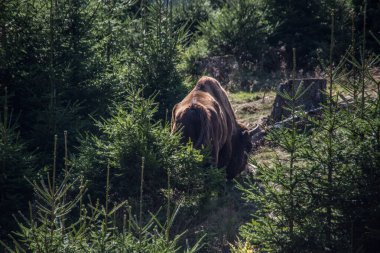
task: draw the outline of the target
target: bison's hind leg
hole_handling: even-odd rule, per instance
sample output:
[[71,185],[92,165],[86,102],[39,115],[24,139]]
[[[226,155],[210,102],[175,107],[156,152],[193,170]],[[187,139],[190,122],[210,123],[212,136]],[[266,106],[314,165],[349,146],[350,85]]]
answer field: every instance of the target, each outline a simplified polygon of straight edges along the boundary
[[227,169],[230,162],[231,157],[232,153],[232,148],[231,143],[226,143],[219,152],[219,156],[218,167],[222,168],[223,167]]

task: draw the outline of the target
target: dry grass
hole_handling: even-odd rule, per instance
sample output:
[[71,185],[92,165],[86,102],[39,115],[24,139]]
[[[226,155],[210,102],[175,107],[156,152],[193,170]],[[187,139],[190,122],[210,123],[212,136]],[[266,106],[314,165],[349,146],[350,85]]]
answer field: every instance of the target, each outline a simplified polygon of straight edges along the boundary
[[273,161],[278,161],[285,162],[289,161],[289,153],[286,152],[282,149],[278,147],[273,147],[266,145],[264,145],[257,150],[253,153],[252,153],[250,157],[251,159],[256,161],[259,165],[266,166],[271,166],[273,163]]
[[242,92],[232,93],[228,94],[229,98],[238,120],[250,127],[253,127],[257,121],[264,117],[269,115],[272,109],[273,102],[275,98],[276,93],[274,91],[270,91],[266,93],[262,92]]

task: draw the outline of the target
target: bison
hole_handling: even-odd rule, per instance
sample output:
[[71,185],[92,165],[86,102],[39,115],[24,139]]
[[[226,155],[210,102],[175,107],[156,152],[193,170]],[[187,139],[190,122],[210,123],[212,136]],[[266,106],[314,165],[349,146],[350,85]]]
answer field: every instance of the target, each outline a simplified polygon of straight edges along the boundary
[[225,167],[227,179],[232,179],[242,171],[244,170],[247,164],[248,154],[252,148],[251,138],[251,134],[247,127],[237,121],[226,93],[218,81],[210,77],[202,77],[197,83],[193,90],[179,103],[175,105],[172,111],[171,132],[182,131],[182,141],[187,142],[191,140],[194,148],[199,149],[207,146],[210,150],[213,164],[220,168]]

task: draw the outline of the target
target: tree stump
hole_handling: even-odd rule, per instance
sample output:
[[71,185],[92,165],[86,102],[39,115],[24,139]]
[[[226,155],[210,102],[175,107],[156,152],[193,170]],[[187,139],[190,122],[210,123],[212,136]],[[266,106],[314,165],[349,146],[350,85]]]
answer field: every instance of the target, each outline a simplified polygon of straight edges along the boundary
[[[289,80],[284,83],[281,83],[278,87],[278,93],[282,94],[286,93],[293,97],[293,91],[295,93],[302,82],[302,92],[305,92],[301,97],[296,100],[295,106],[297,111],[302,110],[306,111],[310,111],[317,108],[321,106],[321,103],[325,101],[325,94],[327,82],[326,79],[296,79],[294,87],[293,86],[293,80]],[[277,93],[274,103],[270,118],[274,122],[278,122],[282,120],[291,116],[291,111],[284,109],[284,107],[290,107],[289,101]]]

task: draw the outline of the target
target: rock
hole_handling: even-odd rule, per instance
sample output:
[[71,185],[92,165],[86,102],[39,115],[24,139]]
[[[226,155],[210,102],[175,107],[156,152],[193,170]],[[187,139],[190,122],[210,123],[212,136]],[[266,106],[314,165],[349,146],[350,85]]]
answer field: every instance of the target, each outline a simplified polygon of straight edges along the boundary
[[[297,99],[296,104],[297,110],[311,111],[321,106],[321,103],[325,101],[325,97],[324,92],[326,91],[326,87],[327,83],[326,79],[296,79],[294,87],[293,86],[293,80],[289,80],[285,83],[281,83],[278,87],[278,93],[283,94],[288,94],[292,96],[297,90],[302,82],[302,96]],[[274,103],[270,118],[274,122],[278,122],[284,119],[289,117],[291,113],[283,107],[289,107],[289,103],[285,98],[278,94],[277,93]]]
[[218,56],[208,57],[195,62],[196,70],[197,74],[202,75],[208,75],[216,79],[220,82],[222,86],[227,87],[229,86],[231,82],[238,82],[239,78],[239,65],[235,57],[231,55],[225,56]]
[[271,128],[267,126],[267,118],[261,118],[256,124],[256,126],[252,129],[250,131],[251,136],[251,141],[253,146],[252,151],[254,151],[258,148],[264,143],[264,139],[268,129],[269,129]]

